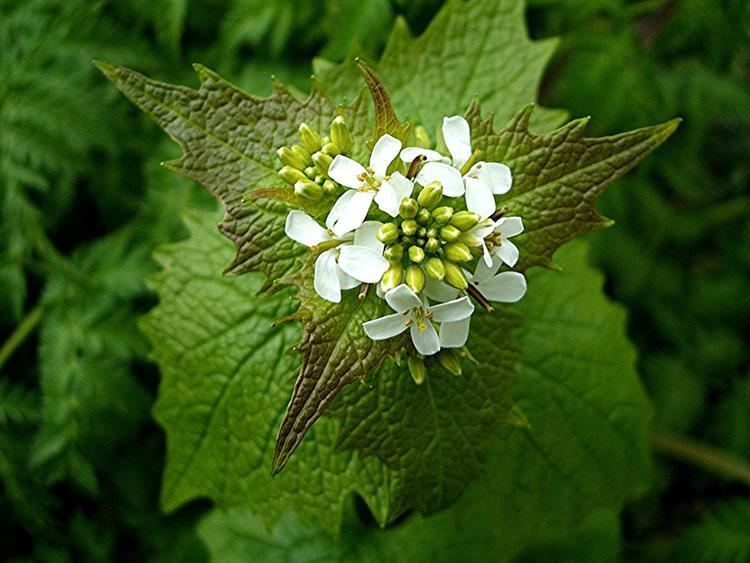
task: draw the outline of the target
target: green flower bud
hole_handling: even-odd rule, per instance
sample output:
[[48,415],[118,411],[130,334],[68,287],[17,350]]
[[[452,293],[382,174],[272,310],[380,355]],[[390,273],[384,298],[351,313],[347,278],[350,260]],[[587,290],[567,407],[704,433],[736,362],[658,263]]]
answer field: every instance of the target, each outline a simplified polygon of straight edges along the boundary
[[411,262],[416,263],[420,263],[424,260],[425,256],[424,250],[420,247],[415,245],[410,247],[408,251],[408,256]]
[[310,152],[308,151],[302,146],[298,144],[294,144],[296,145],[292,145],[291,150],[307,165],[312,164],[312,158]]
[[425,274],[420,266],[412,265],[406,269],[406,284],[416,293],[420,293],[424,289],[425,283]]
[[340,150],[345,153],[351,148],[352,142],[351,135],[343,117],[338,115],[333,121],[331,127],[331,139],[334,144],[337,145]]
[[427,234],[427,229],[424,227],[419,227],[416,233],[418,237],[422,238],[426,238]]
[[304,174],[310,179],[314,179],[318,174],[318,169],[314,166],[308,166],[304,168]]
[[320,151],[316,152],[312,155],[312,159],[320,173],[327,177],[329,167],[333,160],[331,156]]
[[329,142],[323,145],[322,150],[325,153],[331,156],[335,156],[341,154],[342,151],[338,145]]
[[457,240],[462,234],[460,230],[456,227],[452,225],[446,225],[440,229],[440,237],[443,241],[448,242],[452,242]]
[[317,200],[321,198],[323,194],[323,190],[321,186],[309,180],[299,180],[294,185],[294,190],[296,195],[311,200]]
[[467,211],[461,211],[454,214],[450,221],[450,223],[462,231],[466,231],[476,226],[480,219],[478,214]]
[[424,382],[427,372],[424,361],[414,356],[409,356],[407,359],[407,363],[409,371],[414,381],[417,385],[421,385]]
[[399,233],[397,225],[393,223],[384,223],[378,230],[376,235],[378,239],[385,244],[390,244],[396,241],[398,237]]
[[278,172],[279,177],[288,183],[292,185],[298,181],[304,180],[308,179],[303,172],[296,168],[294,168],[288,165],[284,165]]
[[431,140],[428,133],[424,126],[416,126],[415,132],[415,136],[416,146],[423,148],[431,148],[432,146]]
[[459,376],[462,375],[462,369],[459,357],[453,350],[447,349],[442,349],[438,355],[438,361],[445,369],[455,376]]
[[440,258],[432,257],[427,260],[425,264],[425,270],[428,275],[436,280],[441,281],[445,278],[446,270],[444,263]]
[[383,275],[380,282],[382,291],[386,292],[394,288],[402,283],[402,280],[404,271],[400,262],[392,262],[389,267]]
[[438,232],[436,228],[432,227],[426,230],[426,236],[429,238],[436,238]]
[[468,247],[464,244],[460,242],[453,242],[448,244],[444,248],[445,256],[450,260],[454,262],[466,262],[472,259],[472,255]]
[[307,162],[301,158],[293,150],[288,147],[282,147],[277,150],[277,154],[282,164],[300,170],[304,170],[307,164]]
[[418,227],[416,221],[412,219],[402,221],[401,229],[405,235],[410,236],[416,233]]
[[416,200],[409,197],[402,200],[399,207],[399,214],[402,218],[407,219],[413,219],[417,214],[419,210],[419,206]]
[[452,207],[444,206],[443,207],[439,207],[432,211],[431,215],[434,222],[438,225],[444,225],[448,223],[453,215],[454,211]]
[[416,239],[416,243],[418,246],[423,247],[426,243],[426,239],[421,237]]
[[305,123],[302,123],[299,127],[299,136],[304,147],[308,152],[313,153],[320,150],[322,143],[321,137],[318,133]]
[[331,180],[325,180],[323,183],[323,189],[326,194],[332,194],[336,193],[337,189],[337,184]]
[[428,209],[422,207],[417,214],[416,219],[417,222],[422,225],[427,225],[430,220],[430,213]]
[[450,285],[459,289],[464,289],[469,286],[461,268],[455,264],[451,262],[444,261],[445,272],[445,276],[444,280]]
[[418,196],[417,200],[421,207],[431,208],[437,205],[442,198],[443,190],[442,185],[437,181],[429,184],[422,189]]
[[426,242],[424,247],[426,252],[433,253],[437,252],[440,247],[440,243],[435,237],[430,237]]
[[317,183],[322,185],[325,179],[324,175],[318,174],[312,179]]
[[480,247],[481,245],[481,239],[470,233],[462,233],[458,240],[462,243],[471,248]]
[[387,247],[384,252],[384,257],[391,262],[399,262],[402,260],[404,252],[403,245],[398,244]]

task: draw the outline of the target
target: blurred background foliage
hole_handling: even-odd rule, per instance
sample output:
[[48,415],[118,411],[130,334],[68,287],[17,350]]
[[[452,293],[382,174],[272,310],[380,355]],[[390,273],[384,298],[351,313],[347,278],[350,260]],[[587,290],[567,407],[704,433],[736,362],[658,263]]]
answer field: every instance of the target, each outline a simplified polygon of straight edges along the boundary
[[[148,415],[159,381],[136,322],[154,303],[144,280],[156,267],[150,256],[155,246],[184,237],[180,213],[189,207],[214,205],[206,194],[158,166],[161,161],[177,156],[177,149],[94,70],[92,58],[125,64],[167,81],[195,85],[190,63],[198,60],[253,93],[268,93],[272,73],[304,92],[314,55],[337,60],[351,52],[373,57],[381,50],[396,14],[405,16],[414,32],[422,31],[442,3],[434,0],[229,0],[0,0],[0,342],[0,549],[6,558],[21,560],[206,560],[207,554],[193,528],[209,506],[198,503],[167,517],[157,508],[164,449],[163,436]],[[640,350],[640,370],[656,410],[656,431],[693,437],[740,458],[750,458],[750,206],[750,5],[747,0],[529,0],[528,19],[532,37],[562,37],[540,94],[543,105],[568,108],[573,116],[592,115],[590,134],[607,134],[680,116],[686,120],[675,137],[603,198],[600,207],[618,226],[590,237],[595,261],[607,274],[609,295],[629,308],[629,334]],[[617,522],[610,519],[592,530],[597,539],[571,538],[570,546],[542,546],[524,555],[523,560],[581,559],[581,542],[609,555],[620,546],[622,560],[750,561],[750,500],[747,488],[685,464],[661,460],[654,487]]]

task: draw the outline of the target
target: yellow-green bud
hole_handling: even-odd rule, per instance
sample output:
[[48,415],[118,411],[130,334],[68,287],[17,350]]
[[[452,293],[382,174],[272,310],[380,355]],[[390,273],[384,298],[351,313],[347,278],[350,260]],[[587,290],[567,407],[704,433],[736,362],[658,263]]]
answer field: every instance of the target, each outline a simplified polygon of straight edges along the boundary
[[481,245],[481,239],[474,235],[470,233],[462,233],[459,239],[460,242],[471,248],[480,247]]
[[469,211],[461,211],[454,214],[450,221],[450,223],[462,231],[466,231],[476,226],[480,219],[479,215],[476,214]]
[[437,236],[437,229],[433,227],[432,227],[426,230],[426,236],[429,238],[436,238]]
[[384,257],[391,262],[397,261],[401,261],[404,253],[403,246],[399,244],[387,247],[384,252]]
[[304,173],[308,178],[313,179],[318,175],[318,171],[316,167],[314,166],[308,166],[304,168]]
[[460,360],[457,354],[453,350],[447,349],[442,349],[438,355],[438,361],[447,371],[456,376],[460,376],[462,373],[462,369]]
[[460,242],[453,242],[448,244],[444,247],[445,255],[448,259],[454,262],[465,262],[472,259],[472,255],[468,247],[464,244]]
[[419,194],[417,200],[421,207],[431,208],[437,205],[442,198],[443,190],[442,185],[438,182],[432,182],[423,188]]
[[435,237],[430,237],[426,242],[424,247],[426,252],[433,253],[437,252],[440,247],[440,243]]
[[331,138],[333,143],[344,153],[348,151],[351,147],[352,141],[350,133],[343,117],[338,115],[333,121],[331,127]]
[[424,126],[416,126],[415,132],[415,136],[416,146],[423,148],[431,148],[432,146],[431,140],[428,133]]
[[278,172],[279,177],[288,183],[293,185],[295,182],[308,179],[303,172],[296,168],[294,168],[288,165],[284,165]]
[[400,262],[392,262],[381,279],[381,291],[386,292],[394,288],[402,283],[402,280],[404,271]]
[[411,219],[402,222],[401,229],[405,235],[410,236],[415,234],[417,230],[418,226],[415,220]]
[[425,283],[425,274],[420,266],[412,265],[406,269],[406,283],[414,292],[419,293],[424,289]]
[[301,142],[308,152],[313,153],[320,150],[322,143],[321,137],[317,131],[313,130],[310,126],[303,122],[299,127],[299,134]]
[[453,207],[444,206],[443,207],[439,207],[432,211],[431,215],[434,222],[438,225],[444,225],[448,223],[453,215]]
[[427,260],[425,264],[425,270],[428,275],[436,280],[441,281],[445,278],[446,270],[444,263],[440,258],[432,257]]
[[332,194],[336,192],[337,191],[337,187],[336,183],[331,180],[325,180],[323,183],[323,189],[326,194]]
[[455,264],[451,262],[444,261],[443,263],[445,268],[445,275],[444,280],[450,285],[459,289],[464,289],[469,286],[461,268]]
[[399,235],[399,233],[397,225],[393,223],[384,223],[378,230],[376,235],[378,239],[385,244],[389,244],[395,242]]
[[291,150],[307,165],[312,164],[312,158],[310,152],[308,151],[302,146],[298,144],[294,144],[296,145],[292,145]]
[[409,371],[414,381],[417,385],[421,385],[424,381],[426,376],[427,371],[423,360],[413,356],[409,356],[407,359],[407,363]]
[[334,156],[341,154],[341,150],[339,146],[334,143],[329,142],[323,145],[322,150],[325,153]]
[[323,194],[323,190],[321,186],[309,180],[299,180],[294,185],[295,194],[301,197],[312,200],[316,200],[321,198]]
[[407,219],[413,219],[417,214],[419,210],[419,206],[416,200],[409,197],[402,200],[399,207],[399,214],[402,218]]
[[417,231],[416,233],[417,237],[424,238],[427,236],[427,229],[424,227],[420,227]]
[[424,260],[425,256],[424,251],[421,247],[417,246],[411,246],[408,251],[408,255],[411,262],[420,263]]
[[316,152],[312,155],[312,159],[318,169],[320,173],[327,177],[329,167],[333,160],[331,156],[320,151]]
[[458,239],[462,234],[460,230],[456,227],[452,225],[446,225],[440,229],[440,235],[441,239],[447,242],[452,242]]
[[423,225],[427,225],[430,220],[430,213],[428,209],[422,207],[417,214],[416,219],[419,224]]
[[307,164],[307,162],[301,158],[298,154],[288,147],[282,147],[277,150],[278,156],[283,165],[289,166],[300,170],[304,170]]

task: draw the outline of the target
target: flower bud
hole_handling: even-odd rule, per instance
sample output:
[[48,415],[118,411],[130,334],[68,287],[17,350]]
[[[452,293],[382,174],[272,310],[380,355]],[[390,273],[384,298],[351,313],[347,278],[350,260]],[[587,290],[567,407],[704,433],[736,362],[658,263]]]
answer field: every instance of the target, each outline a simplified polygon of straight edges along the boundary
[[451,262],[444,261],[445,273],[444,281],[445,281],[450,285],[459,289],[464,289],[468,287],[468,283],[460,267]]
[[304,147],[308,152],[313,153],[320,150],[322,143],[320,135],[308,125],[306,123],[302,123],[299,127],[299,133],[300,139]]
[[415,136],[416,146],[423,148],[431,148],[432,146],[431,140],[428,133],[424,126],[420,125],[415,128]]
[[399,233],[397,225],[393,223],[384,223],[378,230],[376,235],[379,241],[383,242],[385,244],[390,244],[394,242],[398,239]]
[[472,255],[468,247],[464,244],[460,242],[453,242],[448,244],[444,248],[445,256],[450,260],[454,262],[466,262],[472,259]]
[[426,238],[427,234],[427,229],[424,227],[419,227],[416,233],[417,237],[424,238]]
[[446,271],[444,263],[441,259],[436,257],[432,257],[427,260],[425,264],[425,270],[428,275],[433,278],[441,282],[445,277]]
[[312,155],[312,159],[320,173],[327,177],[329,167],[333,160],[331,156],[325,153],[318,151],[320,152],[316,152]]
[[324,181],[322,186],[325,193],[330,195],[336,193],[337,189],[337,187],[336,183],[329,179]]
[[402,218],[407,219],[413,219],[417,214],[419,210],[419,206],[416,200],[409,197],[402,200],[399,207],[399,214]]
[[425,275],[421,267],[416,265],[410,265],[406,271],[406,284],[416,293],[420,293],[424,289],[425,283]]
[[448,242],[452,242],[458,239],[462,234],[460,230],[456,227],[452,225],[446,225],[440,229],[440,237],[443,241]]
[[296,195],[311,200],[317,200],[321,198],[323,194],[323,190],[321,186],[307,179],[298,181],[294,185],[294,190]]
[[414,356],[408,356],[407,361],[408,368],[413,379],[416,384],[419,385],[423,383],[425,379],[427,370],[425,366],[424,361]]
[[447,371],[456,376],[460,376],[462,373],[462,369],[459,357],[453,350],[447,349],[442,349],[438,355],[438,361]]
[[409,219],[402,222],[401,229],[405,235],[410,236],[415,234],[418,228],[417,223],[413,219]]
[[462,231],[466,231],[476,226],[480,219],[478,214],[467,211],[461,211],[454,214],[450,221],[450,223]]
[[388,261],[393,262],[399,262],[402,260],[404,252],[402,245],[398,244],[387,247],[384,252],[384,256]]
[[394,288],[402,283],[402,280],[404,271],[400,262],[392,262],[389,267],[383,275],[380,282],[382,291],[386,292]]
[[426,230],[426,236],[429,238],[436,238],[438,232],[436,228],[432,227]]
[[277,154],[282,164],[300,170],[304,170],[307,164],[308,163],[304,160],[291,149],[285,146],[278,149]]
[[424,247],[426,252],[430,253],[434,253],[438,251],[440,247],[440,243],[435,237],[431,237],[427,239]]
[[303,172],[296,168],[294,168],[288,165],[284,165],[278,172],[279,177],[288,183],[292,185],[298,181],[308,179]]
[[443,206],[443,207],[439,207],[432,211],[431,215],[434,222],[438,225],[446,225],[453,215],[453,207]]
[[437,205],[442,198],[443,190],[442,185],[437,181],[429,184],[422,189],[418,196],[417,200],[421,207],[431,208]]
[[307,165],[312,164],[312,158],[310,152],[300,145],[296,144],[291,146],[291,150]]
[[424,251],[421,247],[415,245],[410,247],[408,251],[408,256],[411,262],[416,263],[420,263],[424,260],[425,256]]
[[482,240],[478,237],[473,234],[469,233],[462,233],[458,240],[462,243],[471,248],[481,247]]
[[428,209],[422,207],[417,214],[416,219],[417,222],[422,225],[427,225],[430,220],[430,213]]
[[342,151],[338,145],[329,142],[329,143],[324,144],[321,150],[325,153],[331,156],[335,156],[341,154]]
[[318,174],[318,169],[314,166],[308,166],[304,168],[304,174],[310,179],[314,179]]
[[330,129],[331,133],[330,137],[333,143],[339,148],[341,152],[346,152],[351,148],[352,142],[350,133],[344,119],[342,116],[337,116],[333,121]]

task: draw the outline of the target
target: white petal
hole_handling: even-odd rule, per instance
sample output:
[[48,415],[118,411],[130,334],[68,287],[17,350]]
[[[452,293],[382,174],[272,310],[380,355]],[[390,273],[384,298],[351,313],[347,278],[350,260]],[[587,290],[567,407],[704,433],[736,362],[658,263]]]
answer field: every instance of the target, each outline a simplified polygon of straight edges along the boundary
[[411,196],[414,187],[414,183],[399,172],[396,172],[389,176],[388,183],[392,186],[395,191],[399,206],[404,197],[405,198]]
[[493,194],[488,185],[480,179],[468,176],[465,177],[466,187],[466,201],[468,210],[478,214],[481,218],[486,218],[496,211],[496,206]]
[[397,201],[397,196],[395,191],[389,183],[383,182],[375,195],[374,200],[380,209],[392,217],[396,217],[399,212],[399,207],[400,201]]
[[380,137],[373,148],[370,159],[370,166],[378,176],[382,177],[386,175],[387,169],[391,163],[398,155],[402,145],[401,141],[388,134],[386,134]]
[[485,238],[495,230],[495,223],[490,219],[485,219],[480,221],[477,225],[467,232],[480,240]]
[[445,143],[453,159],[453,165],[459,168],[468,160],[472,153],[470,135],[470,130],[468,122],[461,116],[443,117],[442,133]]
[[457,289],[443,282],[436,280],[430,276],[426,276],[426,279],[424,291],[425,296],[431,300],[438,302],[444,302],[456,299],[460,293]]
[[527,285],[525,278],[521,273],[515,272],[502,272],[482,284],[475,284],[479,290],[488,300],[507,303],[514,303],[521,299],[526,293]]
[[406,322],[408,317],[401,313],[394,314],[385,316],[363,323],[363,327],[367,336],[374,340],[383,340],[397,335],[402,333],[406,330],[407,326]]
[[471,316],[461,320],[453,322],[446,322],[441,324],[439,334],[440,346],[443,348],[458,348],[464,346],[468,338],[470,326]]
[[458,197],[464,194],[464,184],[459,170],[447,164],[436,162],[430,162],[425,164],[418,174],[416,179],[419,184],[425,186],[434,181],[438,181],[442,184],[444,196],[453,197]]
[[385,298],[390,307],[399,313],[402,313],[408,310],[416,307],[420,307],[423,305],[421,300],[414,291],[410,289],[407,285],[402,284],[386,292]]
[[495,231],[499,233],[505,238],[510,238],[523,232],[523,225],[521,217],[504,217],[495,222]]
[[474,274],[470,278],[474,285],[479,286],[493,278],[503,263],[499,257],[492,257],[492,261],[491,265],[487,265],[484,261],[478,261]]
[[494,248],[494,254],[502,260],[506,264],[511,267],[515,266],[519,257],[519,250],[513,243],[507,240],[504,240],[499,247]]
[[363,191],[353,191],[353,195],[342,211],[336,223],[332,229],[337,236],[341,236],[361,226],[370,208],[375,192],[371,191],[361,192]]
[[354,288],[362,284],[362,282],[352,277],[347,274],[341,269],[340,264],[337,272],[340,284],[341,290],[346,290]]
[[360,179],[360,175],[367,173],[364,167],[359,163],[348,157],[341,155],[337,155],[330,164],[328,171],[329,177],[338,183],[352,189],[356,189],[362,186],[365,182]]
[[338,262],[340,268],[347,274],[352,277],[365,283],[375,283],[380,281],[384,272],[388,269],[389,263],[381,254],[372,249],[366,247],[351,245],[341,247]]
[[311,217],[305,213],[299,210],[291,210],[287,217],[285,227],[285,232],[288,237],[306,246],[311,247],[331,238],[326,230],[322,227]]
[[493,263],[492,255],[491,254],[487,246],[483,240],[482,244],[483,252],[483,260],[487,267],[492,267]]
[[357,192],[354,190],[346,190],[337,200],[328,215],[326,221],[326,227],[331,230],[348,206],[351,200]]
[[438,305],[433,306],[428,309],[432,312],[432,319],[436,322],[452,322],[463,319],[471,315],[474,311],[474,306],[468,296]]
[[449,160],[437,151],[419,147],[407,147],[401,151],[400,156],[401,160],[407,164],[411,164],[415,158],[421,155],[426,156],[426,162],[436,161],[445,162],[449,162]]
[[512,186],[512,176],[510,168],[504,164],[491,162],[479,162],[472,167],[472,170],[484,181],[490,186],[491,191],[495,194],[503,194],[508,192]]
[[413,322],[410,327],[410,333],[415,347],[420,354],[427,355],[431,355],[437,353],[440,348],[439,338],[433,324],[428,319],[423,319],[421,323]]
[[365,221],[354,233],[353,244],[356,246],[361,246],[369,248],[375,251],[381,256],[385,245],[377,239],[377,233],[382,224],[380,221]]
[[336,303],[340,302],[341,298],[340,287],[340,281],[338,275],[338,266],[336,263],[336,249],[331,249],[321,253],[315,263],[314,286],[317,293],[323,298],[329,301]]

